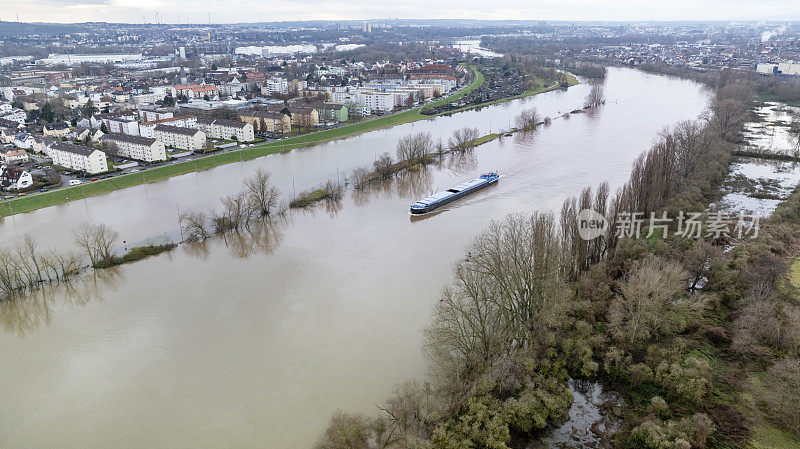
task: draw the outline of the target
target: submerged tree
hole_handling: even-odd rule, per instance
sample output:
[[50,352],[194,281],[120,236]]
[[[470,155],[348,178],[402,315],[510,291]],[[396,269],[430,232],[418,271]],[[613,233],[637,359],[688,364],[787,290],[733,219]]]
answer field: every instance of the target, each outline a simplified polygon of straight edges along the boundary
[[533,108],[526,109],[520,112],[520,113],[515,119],[515,124],[518,129],[525,130],[529,130],[533,129],[542,121],[540,116],[536,108],[532,107]]
[[398,142],[396,152],[398,161],[407,161],[415,163],[423,162],[433,151],[435,146],[434,140],[432,136],[429,132],[420,132],[402,137]]
[[85,223],[78,228],[73,232],[73,236],[76,243],[84,252],[89,258],[93,266],[102,262],[109,262],[113,260],[113,252],[119,238],[119,233],[105,224],[95,224]]
[[270,173],[260,167],[254,175],[244,180],[245,191],[252,210],[256,213],[262,216],[269,216],[278,203],[279,191],[272,183],[270,179]]
[[589,93],[588,93],[584,103],[584,107],[589,108],[595,108],[605,103],[605,96],[603,87],[598,84],[594,84],[591,89]]
[[463,127],[454,131],[448,142],[449,148],[453,150],[467,150],[475,147],[479,134],[478,128]]

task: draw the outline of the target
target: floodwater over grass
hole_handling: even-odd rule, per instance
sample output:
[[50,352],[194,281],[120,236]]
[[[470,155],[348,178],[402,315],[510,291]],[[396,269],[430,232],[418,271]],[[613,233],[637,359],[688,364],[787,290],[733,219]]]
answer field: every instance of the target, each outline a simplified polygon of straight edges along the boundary
[[[757,213],[762,217],[770,216],[779,203],[786,199],[800,183],[800,162],[751,157],[739,157],[734,163],[723,187],[724,197],[715,205],[733,213],[743,212],[749,214]],[[744,134],[747,152],[763,154],[768,157],[777,156],[785,156],[798,157],[798,139],[789,132],[789,126],[800,109],[771,102],[763,105],[756,109],[759,120],[746,124]]]

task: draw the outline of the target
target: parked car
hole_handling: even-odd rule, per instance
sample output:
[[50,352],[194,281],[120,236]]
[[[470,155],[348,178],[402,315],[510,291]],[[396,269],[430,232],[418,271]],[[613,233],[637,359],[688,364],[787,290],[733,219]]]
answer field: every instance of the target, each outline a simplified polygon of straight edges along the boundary
[[98,178],[94,177],[96,178],[91,178],[91,181],[98,181],[99,178]]
[[69,180],[68,184],[69,186],[73,186],[78,185],[82,183],[82,181],[80,180],[74,179],[76,180]]

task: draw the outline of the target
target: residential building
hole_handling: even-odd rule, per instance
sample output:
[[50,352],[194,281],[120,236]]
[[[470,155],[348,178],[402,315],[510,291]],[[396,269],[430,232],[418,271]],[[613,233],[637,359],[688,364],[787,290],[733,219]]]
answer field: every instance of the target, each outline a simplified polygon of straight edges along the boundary
[[0,166],[0,186],[6,190],[18,190],[33,186],[33,179],[30,173],[18,167],[8,166]]
[[154,95],[161,101],[165,96],[170,96],[175,97],[176,93],[175,88],[171,86],[150,86],[150,92]]
[[354,116],[358,116],[363,117],[372,115],[372,111],[370,107],[363,105],[350,105],[352,106],[352,110],[350,111]]
[[43,137],[39,138],[35,138],[31,151],[38,154],[49,154],[49,147],[60,140],[50,137]]
[[46,149],[47,154],[52,159],[54,164],[72,170],[82,171],[89,174],[101,173],[108,170],[106,154],[100,150],[85,146],[80,146],[67,142],[56,142]]
[[137,111],[138,118],[143,122],[148,122],[161,120],[170,118],[174,117],[174,112],[167,110],[154,109],[140,108]]
[[249,123],[231,120],[207,118],[198,118],[197,123],[200,130],[204,131],[209,138],[236,140],[242,142],[248,142],[254,140],[254,132],[253,125]]
[[35,141],[34,136],[25,132],[20,132],[15,136],[13,144],[18,148],[27,149],[31,149]]
[[239,81],[235,76],[231,82],[219,85],[218,89],[220,94],[230,96],[242,92],[247,92],[249,89],[249,84]]
[[83,106],[88,102],[89,98],[84,96],[66,95],[62,99],[64,107],[71,109],[75,109],[79,108]]
[[193,151],[204,150],[206,143],[206,133],[198,129],[188,128],[160,124],[155,126],[154,131],[154,137],[160,141],[167,147],[183,149],[189,151]]
[[323,116],[322,120],[326,122],[333,121],[339,123],[348,121],[349,117],[349,110],[347,106],[343,104],[335,103],[331,103],[329,104],[325,104],[322,110],[323,112]]
[[289,82],[285,78],[275,77],[267,80],[262,87],[261,91],[263,95],[288,94],[289,90]]
[[119,113],[97,114],[91,117],[91,124],[93,128],[101,128],[104,123],[107,131],[111,133],[127,134],[132,135],[139,135],[139,128],[134,115],[132,112]]
[[27,118],[27,113],[20,109],[16,109],[10,113],[2,115],[2,119],[15,122],[19,125],[25,125]]
[[451,76],[428,74],[409,75],[409,84],[437,84],[441,85],[444,92],[447,92],[457,87],[457,78]]
[[213,85],[188,84],[186,85],[176,85],[174,88],[176,92],[176,95],[183,95],[191,99],[204,99],[206,95],[211,100],[219,98],[218,88]]
[[164,142],[153,138],[120,134],[105,134],[100,140],[105,143],[113,143],[117,149],[116,156],[128,159],[132,159],[146,162],[163,161],[167,159]]
[[144,122],[139,124],[140,135],[146,137],[155,138],[154,130],[159,124],[163,124],[172,126],[197,129],[197,116],[191,115],[182,115],[184,116],[179,116]]
[[39,109],[39,105],[35,98],[28,96],[19,96],[14,99],[21,103],[25,111],[37,110]]
[[[364,92],[358,92],[358,100],[357,104],[365,105],[374,111],[389,112],[395,108],[395,102],[394,97],[391,93],[371,92],[368,91]],[[334,102],[335,100],[335,93],[334,95]]]
[[319,113],[316,108],[305,106],[289,106],[288,108],[291,115],[291,124],[294,126],[304,127],[308,128],[318,126],[319,124]]
[[291,120],[289,116],[280,112],[272,111],[262,111],[246,110],[238,112],[238,117],[240,121],[249,123],[253,126],[254,132],[285,133],[291,131]]
[[29,155],[25,150],[21,149],[16,149],[14,150],[10,150],[2,154],[3,161],[7,164],[14,164],[27,162],[29,159]]
[[45,125],[43,128],[43,136],[60,137],[66,137],[70,130],[68,126],[61,124],[57,124],[53,125]]

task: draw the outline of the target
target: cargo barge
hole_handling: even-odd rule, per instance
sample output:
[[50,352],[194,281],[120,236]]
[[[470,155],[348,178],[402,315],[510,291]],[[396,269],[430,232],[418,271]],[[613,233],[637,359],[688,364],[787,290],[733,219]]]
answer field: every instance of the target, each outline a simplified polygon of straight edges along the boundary
[[416,215],[425,214],[443,206],[480,190],[496,183],[499,179],[499,174],[496,172],[491,172],[482,175],[478,178],[463,183],[444,191],[434,194],[411,205],[410,210],[411,214]]

